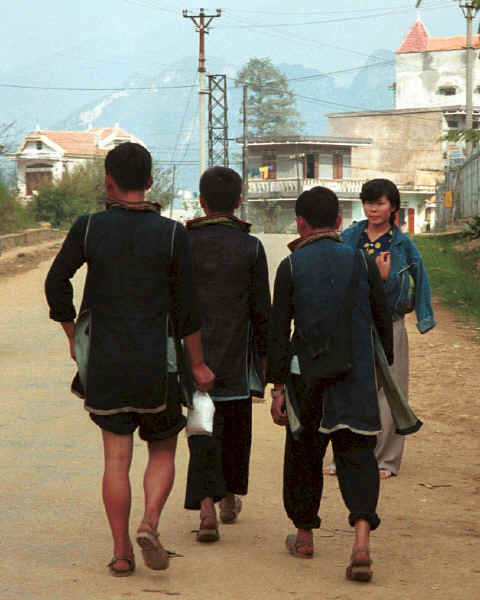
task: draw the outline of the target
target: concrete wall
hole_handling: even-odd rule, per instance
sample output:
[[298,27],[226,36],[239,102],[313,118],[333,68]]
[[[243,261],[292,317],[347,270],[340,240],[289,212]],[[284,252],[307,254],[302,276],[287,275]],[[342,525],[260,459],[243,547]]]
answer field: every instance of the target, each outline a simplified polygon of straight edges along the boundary
[[39,229],[30,229],[20,233],[10,234],[0,236],[3,251],[18,247],[32,245],[51,240],[59,239],[65,237],[65,232],[57,229],[46,229],[43,228]]
[[[465,105],[466,99],[465,79],[466,75],[466,52],[462,50],[450,51],[425,52],[398,54],[397,59],[396,92],[396,109],[445,106]],[[473,50],[474,75],[473,79],[474,95],[474,105],[480,105],[480,94],[475,92],[475,88],[480,84],[480,69],[479,50]],[[438,88],[447,83],[451,83],[457,88],[457,94],[448,96],[438,93]]]
[[386,112],[350,113],[329,116],[329,136],[369,137],[373,140],[370,146],[352,148],[352,178],[367,179],[381,177],[392,179],[397,185],[426,185],[433,186],[443,178],[445,144],[440,139],[445,130],[445,122],[442,111],[420,111],[411,112]]

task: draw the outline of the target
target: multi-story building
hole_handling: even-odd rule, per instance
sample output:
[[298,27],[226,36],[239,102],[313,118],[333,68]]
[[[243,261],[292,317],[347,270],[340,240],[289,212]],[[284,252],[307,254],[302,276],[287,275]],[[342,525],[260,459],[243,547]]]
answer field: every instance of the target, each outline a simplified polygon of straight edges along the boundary
[[359,218],[359,195],[364,178],[358,175],[352,176],[352,153],[359,148],[366,148],[371,144],[371,140],[367,138],[316,136],[251,137],[248,141],[248,201],[249,218],[256,226],[267,231],[293,231],[295,226],[294,201],[302,191],[310,189],[315,186],[327,186],[338,194],[345,225]]

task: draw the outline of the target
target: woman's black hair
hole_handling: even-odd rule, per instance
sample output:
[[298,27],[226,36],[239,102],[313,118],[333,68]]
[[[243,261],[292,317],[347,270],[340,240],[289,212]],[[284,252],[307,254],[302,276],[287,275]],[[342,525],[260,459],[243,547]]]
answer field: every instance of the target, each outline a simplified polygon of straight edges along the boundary
[[391,181],[387,179],[379,179],[381,178],[368,181],[363,184],[360,195],[360,198],[363,204],[368,203],[372,203],[380,199],[381,197],[386,196],[394,210],[391,215],[390,220],[390,224],[393,226],[395,222],[395,217],[400,208],[400,194],[396,185]]

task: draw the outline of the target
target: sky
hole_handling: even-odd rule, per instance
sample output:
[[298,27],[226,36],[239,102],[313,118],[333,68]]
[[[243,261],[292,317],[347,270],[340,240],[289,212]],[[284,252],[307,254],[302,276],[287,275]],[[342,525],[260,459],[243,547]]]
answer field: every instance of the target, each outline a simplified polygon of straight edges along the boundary
[[[340,0],[334,2],[303,0],[296,2],[294,11],[292,2],[267,0],[262,5],[256,0],[231,1],[222,0],[222,17],[213,21],[211,33],[207,38],[207,55],[228,55],[236,65],[245,62],[252,56],[268,56],[276,63],[299,63],[318,68],[343,68],[359,66],[366,55],[379,48],[396,49],[416,18],[415,0]],[[138,64],[153,57],[160,63],[170,63],[175,56],[197,54],[197,40],[191,20],[182,18],[181,11],[185,8],[196,12],[198,7],[162,0],[84,0],[80,2],[16,0],[15,2],[0,0],[3,6],[0,27],[3,51],[0,73],[8,74],[9,80],[0,83],[29,83],[14,80],[14,69],[48,55],[84,53],[91,71],[102,72],[108,80],[109,62],[103,58],[114,54],[117,68],[123,56],[138,56]],[[465,21],[455,0],[424,0],[421,16],[431,34],[436,36],[460,34],[465,30]],[[61,85],[53,67],[45,84]],[[88,69],[83,71],[78,86],[88,85]]]
[[[103,103],[109,92],[99,92],[98,88],[124,88],[130,80],[157,86],[159,72],[168,74],[159,81],[168,86],[169,69],[173,63],[178,64],[174,77],[175,85],[195,85],[197,76],[198,36],[190,19],[182,18],[183,8],[197,14],[199,7],[168,0],[83,0],[76,2],[61,0],[1,0],[0,33],[3,51],[0,63],[0,124],[14,121],[18,141],[38,124],[44,127],[64,121],[70,115]],[[298,0],[294,3],[286,0],[221,0],[222,16],[213,20],[210,33],[206,39],[207,68],[215,69],[215,57],[230,64],[224,72],[231,76],[252,57],[269,57],[274,64],[301,65],[326,72],[354,69],[336,76],[339,85],[347,87],[376,50],[396,50],[419,14],[431,36],[459,35],[465,32],[465,20],[456,0],[423,0],[420,14],[415,8],[416,0]],[[191,142],[192,116],[186,113],[186,131],[179,147],[177,137],[162,138],[161,131],[182,128],[178,123],[162,123],[155,143],[162,159],[182,150],[184,144],[193,157],[198,152],[196,139]],[[127,117],[110,113],[109,117],[128,129]],[[11,86],[36,86],[47,89],[24,90]],[[179,92],[176,96],[179,105],[189,104]],[[319,106],[319,112],[328,112],[332,107]],[[204,8],[213,14],[218,5]],[[159,101],[159,119],[164,115]],[[61,91],[49,89],[54,87],[67,88]]]

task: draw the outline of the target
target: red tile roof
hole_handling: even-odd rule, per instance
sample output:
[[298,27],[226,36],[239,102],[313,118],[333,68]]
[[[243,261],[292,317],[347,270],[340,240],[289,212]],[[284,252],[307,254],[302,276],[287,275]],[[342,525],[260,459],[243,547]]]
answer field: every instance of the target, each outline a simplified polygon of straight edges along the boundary
[[[401,45],[396,52],[399,53],[425,52],[457,50],[465,49],[466,45],[466,36],[436,37],[429,37],[428,33],[422,21],[418,19],[408,33]],[[473,48],[480,48],[480,35],[473,35]]]
[[408,33],[405,39],[397,51],[397,53],[418,52],[422,52],[427,50],[427,45],[429,37],[426,28],[421,20],[417,20]]
[[39,140],[40,136],[44,136],[62,148],[66,154],[76,156],[83,156],[104,155],[108,151],[99,147],[99,143],[104,141],[108,137],[114,133],[118,138],[128,140],[131,136],[124,131],[116,127],[114,128],[92,128],[86,131],[68,131],[38,130],[29,134],[25,138],[24,143],[30,140]]

